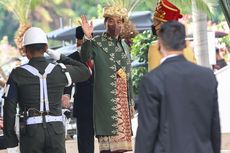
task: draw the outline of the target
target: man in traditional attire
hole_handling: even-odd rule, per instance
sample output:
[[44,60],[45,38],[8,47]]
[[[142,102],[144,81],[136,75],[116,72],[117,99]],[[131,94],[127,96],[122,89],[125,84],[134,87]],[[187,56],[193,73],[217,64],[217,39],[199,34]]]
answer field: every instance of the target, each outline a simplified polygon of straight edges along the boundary
[[123,23],[127,18],[128,14],[126,9],[118,6],[109,6],[104,8],[103,16],[105,17],[104,23],[106,28],[106,32],[99,36],[92,38],[93,27],[92,23],[89,24],[85,16],[81,16],[82,22],[82,26],[85,36],[86,41],[82,46],[81,56],[84,63],[85,62],[92,58],[94,61],[94,98],[94,128],[96,136],[98,139],[100,151],[102,153],[119,153],[132,150],[131,134],[132,136],[131,127],[131,118],[133,110],[131,99],[131,88],[130,66],[131,68],[130,59],[129,48],[125,41],[120,38],[120,34],[123,27]]
[[[177,20],[183,17],[182,16],[180,13],[180,10],[173,4],[167,0],[161,0],[157,5],[156,9],[154,13],[153,20],[153,33],[154,35],[158,35],[158,31],[159,31],[161,25],[167,21],[173,20]],[[158,51],[159,47],[158,47],[157,43],[153,43],[150,47],[148,53],[148,70],[150,71],[155,68],[160,64],[160,59],[161,61],[162,56]],[[189,42],[186,42],[186,47],[183,52],[184,56],[190,61],[194,63],[196,62],[192,48],[189,46]]]

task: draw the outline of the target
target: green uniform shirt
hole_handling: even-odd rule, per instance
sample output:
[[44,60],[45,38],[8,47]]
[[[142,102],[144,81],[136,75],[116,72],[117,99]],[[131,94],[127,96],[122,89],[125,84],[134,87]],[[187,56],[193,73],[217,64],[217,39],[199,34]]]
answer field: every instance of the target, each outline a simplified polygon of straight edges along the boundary
[[[17,145],[18,141],[16,136],[14,127],[15,123],[16,107],[18,103],[19,105],[20,112],[26,110],[30,108],[34,108],[40,111],[40,88],[39,77],[35,76],[26,70],[20,67],[16,67],[18,68],[13,69],[10,75],[6,85],[7,86],[7,90],[4,96],[5,101],[4,108],[4,135],[7,147],[13,147]],[[58,116],[62,115],[61,97],[63,93],[64,88],[68,83],[68,82],[63,69],[57,65],[50,74],[47,75],[47,86],[49,105],[50,110],[49,115]],[[57,62],[61,62],[66,65],[66,70],[69,72],[73,82],[79,82],[87,80],[89,77],[89,71],[84,65],[77,61],[71,59],[63,55],[62,55],[60,60]],[[38,70],[40,74],[43,74],[46,67],[49,63],[47,61],[43,56],[38,58],[32,58],[28,64],[34,67]]]

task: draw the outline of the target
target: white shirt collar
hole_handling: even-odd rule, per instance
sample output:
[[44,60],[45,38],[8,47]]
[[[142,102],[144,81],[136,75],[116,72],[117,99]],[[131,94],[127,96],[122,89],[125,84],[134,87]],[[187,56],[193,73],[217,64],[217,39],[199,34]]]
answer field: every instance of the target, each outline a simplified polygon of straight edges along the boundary
[[163,63],[166,59],[180,55],[178,54],[172,54],[167,56],[166,56],[161,59],[160,62],[161,63]]

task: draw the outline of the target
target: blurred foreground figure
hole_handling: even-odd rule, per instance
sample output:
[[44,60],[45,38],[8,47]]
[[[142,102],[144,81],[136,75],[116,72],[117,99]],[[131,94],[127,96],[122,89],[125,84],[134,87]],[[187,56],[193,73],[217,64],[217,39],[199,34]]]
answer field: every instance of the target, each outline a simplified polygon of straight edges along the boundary
[[217,94],[217,82],[212,70],[210,69],[199,66],[187,61],[183,55],[183,50],[185,47],[185,29],[184,25],[176,21],[169,21],[162,25],[159,31],[159,39],[158,44],[160,48],[159,50],[163,57],[159,66],[155,69],[147,74],[143,79],[140,86],[139,105],[138,110],[139,114],[138,119],[138,127],[135,146],[135,153],[208,153],[220,153],[220,128],[218,107]]

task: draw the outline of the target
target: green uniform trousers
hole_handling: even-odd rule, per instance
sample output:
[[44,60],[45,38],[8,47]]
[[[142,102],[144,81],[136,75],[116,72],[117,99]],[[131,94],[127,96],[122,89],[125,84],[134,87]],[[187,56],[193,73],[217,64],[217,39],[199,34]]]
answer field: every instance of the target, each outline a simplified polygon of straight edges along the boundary
[[20,149],[21,153],[66,153],[65,148],[65,133],[64,126],[62,122],[49,122],[51,123],[41,124],[27,125],[26,130],[26,131],[23,135],[21,132],[20,137]]

